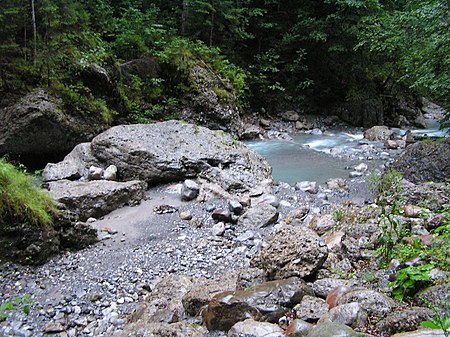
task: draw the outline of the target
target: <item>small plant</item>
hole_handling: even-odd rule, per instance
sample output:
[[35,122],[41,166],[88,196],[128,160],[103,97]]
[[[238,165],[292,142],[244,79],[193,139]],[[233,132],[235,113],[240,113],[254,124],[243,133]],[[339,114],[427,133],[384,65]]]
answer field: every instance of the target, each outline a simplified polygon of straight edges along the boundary
[[333,214],[333,218],[337,221],[341,221],[345,216],[346,215],[344,210],[342,209],[336,209]]
[[9,312],[18,308],[22,308],[22,311],[27,315],[29,314],[30,310],[30,305],[32,304],[32,300],[28,295],[24,295],[24,296],[8,301],[5,302],[0,305],[0,322],[6,320],[8,316],[8,312]]
[[[421,326],[426,327],[432,329],[441,329],[443,332],[445,337],[449,337],[450,335],[450,316],[443,316],[438,310],[434,304],[428,303],[428,304],[435,314],[434,317],[421,323]],[[446,309],[450,309],[450,303],[447,302]]]
[[398,172],[394,170],[389,170],[381,177],[374,174],[370,175],[367,182],[369,187],[376,195],[376,202],[381,208],[381,214],[379,215],[378,222],[382,230],[382,234],[380,238],[380,245],[378,252],[381,254],[383,263],[388,263],[392,258],[395,245],[402,239],[402,227],[397,216],[398,215],[403,213],[403,206],[405,202],[405,198],[403,192],[402,175]]
[[396,279],[388,285],[393,288],[392,293],[395,299],[402,300],[409,297],[419,289],[423,284],[431,280],[429,272],[433,267],[432,263],[420,266],[411,266],[400,270]]

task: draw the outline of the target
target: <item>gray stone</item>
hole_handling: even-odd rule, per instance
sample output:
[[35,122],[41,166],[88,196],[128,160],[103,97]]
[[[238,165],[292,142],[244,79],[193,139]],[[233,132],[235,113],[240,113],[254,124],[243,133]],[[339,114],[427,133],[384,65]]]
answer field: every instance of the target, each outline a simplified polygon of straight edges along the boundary
[[351,328],[341,323],[336,323],[330,322],[332,323],[325,323],[317,325],[307,336],[308,337],[360,337],[361,335],[360,333],[356,332]]
[[313,194],[317,194],[319,190],[319,186],[318,186],[317,182],[307,181],[303,181],[301,182],[297,182],[295,186],[296,189],[299,190]]
[[259,122],[260,126],[262,126],[264,128],[270,128],[271,122],[270,120],[262,118],[262,120],[261,118]]
[[362,327],[367,323],[368,316],[366,311],[362,308],[360,304],[355,302],[345,304],[334,307],[328,312],[326,313],[319,319],[318,324],[321,324],[327,322],[335,322],[344,324],[353,328]]
[[370,127],[376,125],[380,125],[384,124],[384,111],[383,104],[381,99],[367,99],[369,100],[349,102],[341,106],[338,112],[340,118],[346,122],[350,123],[351,125],[358,126]]
[[286,312],[296,304],[300,302],[304,295],[312,295],[313,291],[303,280],[294,277],[287,279],[267,282],[250,288],[245,290],[233,292],[226,292],[216,295],[202,312],[202,316],[207,327],[211,331],[217,330],[228,331],[235,323],[250,318],[259,321],[277,322]]
[[328,214],[318,215],[313,218],[308,225],[311,229],[315,231],[317,234],[322,235],[326,232],[331,229],[337,225],[337,221],[334,218],[332,214]]
[[98,218],[114,210],[126,205],[136,205],[143,199],[146,188],[146,184],[141,181],[117,182],[103,180],[93,181],[78,181],[60,180],[49,183],[49,191],[55,199],[63,204],[71,211],[78,215],[80,220],[84,221],[91,217]]
[[345,190],[348,188],[346,183],[344,179],[340,178],[332,178],[334,179],[329,179],[327,182],[327,186],[329,189],[336,190]]
[[298,113],[294,111],[284,111],[286,112],[282,113],[281,118],[286,121],[292,122],[296,122],[300,117]]
[[267,242],[267,246],[262,248],[250,261],[251,266],[260,268],[266,271],[270,279],[281,279],[292,276],[305,277],[312,275],[322,266],[328,255],[328,249],[325,242],[311,229],[302,227],[285,226]]
[[390,312],[399,305],[391,298],[381,293],[374,290],[364,289],[360,289],[356,288],[349,291],[342,295],[337,302],[338,305],[354,302],[358,302],[361,306],[364,309],[370,314],[377,315],[381,315],[386,314]]
[[450,317],[450,307],[446,304],[450,303],[450,283],[444,283],[438,285],[432,286],[424,289],[420,291],[414,296],[415,300],[418,304],[424,305],[428,305],[431,303],[442,316],[446,316]]
[[447,335],[444,331],[436,329],[420,329],[415,331],[398,333],[391,336],[392,337],[448,337],[448,332]]
[[88,172],[88,179],[91,180],[100,180],[103,178],[103,174],[104,172],[102,168],[94,166],[90,166]]
[[369,129],[364,132],[364,138],[370,141],[385,141],[391,139],[394,133],[393,131],[386,126],[373,126],[373,127]]
[[279,213],[276,208],[268,204],[261,203],[257,205],[250,208],[240,217],[238,221],[238,225],[250,228],[259,228],[266,227],[277,222],[279,215]]
[[163,323],[147,322],[144,320],[140,320],[140,321],[127,324],[122,331],[118,331],[114,333],[114,337],[146,336],[159,337],[205,337],[205,335],[200,328],[196,327],[192,324],[186,321],[171,323],[161,322]]
[[90,143],[80,143],[60,162],[55,164],[53,163],[48,163],[43,170],[43,177],[44,181],[52,181],[65,179],[72,180],[76,180],[86,175],[87,177],[87,171],[89,166],[94,165],[98,166],[99,164],[92,154],[90,146]]
[[225,224],[223,222],[219,222],[212,227],[211,231],[214,236],[222,236],[224,234],[225,230]]
[[313,296],[305,295],[300,303],[296,305],[293,309],[295,312],[297,318],[304,320],[308,322],[315,322],[325,314],[328,312],[328,306],[324,299],[318,298]]
[[100,115],[90,114],[73,114],[65,111],[61,100],[54,97],[43,89],[37,89],[28,93],[17,102],[0,110],[0,156],[8,154],[13,158],[20,158],[23,163],[35,165],[38,163],[43,164],[63,156],[72,150],[77,144],[91,140],[95,135],[104,130],[107,126]]
[[244,209],[242,204],[238,201],[234,199],[230,200],[229,199],[228,204],[229,210],[234,214],[238,215],[242,214],[242,213]]
[[450,158],[450,138],[445,139],[432,142],[418,142],[408,146],[404,152],[396,159],[392,165],[392,168],[402,173],[405,179],[417,184],[431,181],[438,182],[446,182],[446,181],[450,175],[450,161],[447,159]]
[[224,222],[231,222],[232,218],[232,216],[229,210],[227,209],[215,209],[212,214],[211,216],[215,221]]
[[312,287],[314,291],[317,296],[322,298],[326,298],[329,293],[335,288],[340,286],[344,286],[347,282],[346,280],[334,278],[322,278],[324,279],[319,279],[315,281],[312,285]]
[[434,315],[433,311],[427,308],[421,307],[411,307],[407,308],[402,308],[402,310],[391,312],[389,313],[379,322],[376,325],[379,330],[391,335],[400,332],[417,330],[420,326],[420,323],[427,320],[431,319]]
[[291,321],[286,330],[286,335],[290,337],[303,337],[307,335],[314,327],[314,325],[300,319],[295,319]]
[[240,139],[245,140],[259,139],[261,135],[263,132],[263,130],[258,126],[250,124],[246,124],[245,126],[244,124],[243,130],[240,135]]
[[118,171],[116,166],[114,165],[110,165],[104,170],[103,177],[105,180],[109,180],[116,181],[117,179],[117,173]]
[[102,163],[113,164],[117,166],[122,180],[131,180],[136,179],[145,181],[152,185],[160,183],[194,177],[201,174],[204,179],[214,182],[229,191],[245,191],[263,183],[267,179],[271,180],[271,169],[267,161],[230,136],[220,131],[212,131],[205,128],[176,121],[168,121],[149,125],[123,125],[114,127],[95,137],[91,144],[94,156]]
[[264,195],[257,200],[257,204],[263,203],[266,204],[270,205],[276,208],[278,208],[280,204],[280,202],[278,198],[274,195],[270,194],[266,195]]
[[199,185],[194,181],[189,179],[187,179],[183,182],[181,192],[181,199],[185,201],[189,201],[194,199],[199,195],[200,189]]
[[279,327],[278,325],[265,322],[258,322],[252,319],[248,319],[241,322],[236,323],[228,332],[227,337],[241,337],[243,336],[248,337],[285,337],[284,330]]

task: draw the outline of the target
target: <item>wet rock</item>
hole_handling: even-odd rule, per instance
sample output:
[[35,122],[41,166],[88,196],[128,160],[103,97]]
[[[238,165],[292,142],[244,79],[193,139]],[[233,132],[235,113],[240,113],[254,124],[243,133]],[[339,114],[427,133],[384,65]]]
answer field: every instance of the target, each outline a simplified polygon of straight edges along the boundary
[[125,205],[133,205],[137,204],[143,199],[146,188],[146,184],[140,181],[116,182],[103,180],[95,181],[78,181],[60,180],[49,183],[49,191],[55,199],[63,204],[71,211],[79,216],[80,220],[84,221],[91,217],[98,218],[116,209]]
[[328,255],[328,249],[325,242],[313,231],[309,228],[285,226],[271,239],[267,242],[267,246],[261,249],[251,260],[251,266],[260,268],[266,271],[270,279],[281,279],[293,276],[306,277],[314,273],[317,269],[321,267]]
[[354,302],[352,303],[345,304],[334,307],[328,312],[322,316],[318,322],[320,324],[327,322],[335,322],[344,324],[353,328],[362,327],[367,323],[368,316],[366,311],[363,309],[359,303]]
[[300,303],[295,306],[294,309],[297,318],[309,322],[316,322],[321,317],[328,312],[328,306],[324,300],[313,296],[305,295]]
[[181,192],[181,199],[185,201],[189,201],[195,199],[199,194],[200,188],[198,184],[195,181],[188,179],[183,182]]
[[314,328],[314,325],[300,319],[294,319],[288,326],[286,330],[286,336],[293,337],[302,337],[307,336],[310,331]]
[[240,139],[245,140],[259,139],[263,131],[260,127],[256,126],[257,125],[246,124],[245,126],[244,124],[243,130],[240,134]]
[[257,205],[250,208],[240,217],[238,221],[238,225],[249,228],[263,228],[275,223],[278,220],[279,214],[278,210],[274,207],[268,204],[263,203]]
[[285,337],[284,331],[278,325],[265,322],[258,322],[251,319],[244,320],[246,321],[236,323],[228,332],[227,337],[241,337],[243,336],[248,337]]
[[383,315],[390,312],[395,308],[398,307],[397,303],[389,297],[381,293],[374,290],[364,289],[353,289],[341,296],[337,303],[340,305],[353,302],[356,302],[360,304],[362,308],[366,310],[369,314],[378,315]]
[[236,323],[250,317],[255,320],[260,321],[278,322],[278,319],[283,316],[285,312],[296,304],[300,302],[304,295],[313,293],[311,288],[307,286],[303,280],[295,277],[283,280],[271,281],[250,288],[242,291],[231,292],[227,292],[216,295],[208,305],[202,312],[203,319],[209,331],[218,330],[227,331]]
[[331,337],[357,337],[361,336],[360,333],[355,332],[353,329],[341,323],[337,323],[331,322],[333,323],[325,323],[317,325],[306,337],[326,337],[324,336]]
[[369,99],[362,101],[355,101],[349,102],[344,104],[339,107],[337,112],[340,118],[345,121],[355,126],[359,126],[370,127],[376,125],[382,125],[384,122],[383,102],[379,99]]
[[348,293],[351,289],[351,288],[345,285],[340,285],[335,288],[331,289],[327,295],[326,299],[326,303],[327,303],[330,309],[335,307],[337,306],[340,299],[344,294]]
[[411,307],[402,310],[389,313],[376,325],[378,329],[391,335],[398,332],[411,331],[415,330],[420,327],[420,323],[433,317],[434,315],[433,311],[427,308],[421,307]]
[[430,181],[439,182],[445,182],[450,175],[450,162],[446,159],[450,157],[450,138],[445,138],[447,139],[430,142],[418,142],[407,147],[405,151],[397,158],[392,165],[392,168],[403,174],[404,178],[414,183],[422,183]]
[[373,126],[373,127],[369,129],[364,132],[364,138],[370,141],[385,141],[391,139],[393,135],[393,131],[386,126]]

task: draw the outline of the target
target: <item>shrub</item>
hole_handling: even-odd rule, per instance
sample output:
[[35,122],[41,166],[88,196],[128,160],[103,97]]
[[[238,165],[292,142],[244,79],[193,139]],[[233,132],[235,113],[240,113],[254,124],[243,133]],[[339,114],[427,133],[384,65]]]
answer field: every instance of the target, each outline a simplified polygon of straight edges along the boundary
[[3,227],[13,224],[26,222],[43,228],[51,226],[55,214],[57,210],[53,200],[49,194],[36,187],[32,178],[3,158],[0,158],[0,226]]

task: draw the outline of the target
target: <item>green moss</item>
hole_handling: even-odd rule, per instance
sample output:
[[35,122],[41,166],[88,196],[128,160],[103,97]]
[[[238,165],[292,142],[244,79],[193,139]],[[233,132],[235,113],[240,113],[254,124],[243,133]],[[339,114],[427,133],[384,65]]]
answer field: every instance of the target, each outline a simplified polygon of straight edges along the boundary
[[25,222],[33,224],[40,227],[47,227],[51,226],[54,214],[56,214],[57,210],[53,200],[49,194],[34,186],[34,180],[16,167],[8,162],[2,157],[0,160],[0,226],[3,227]]
[[230,98],[228,91],[222,88],[214,87],[214,92],[217,96],[220,103],[228,103]]

